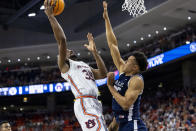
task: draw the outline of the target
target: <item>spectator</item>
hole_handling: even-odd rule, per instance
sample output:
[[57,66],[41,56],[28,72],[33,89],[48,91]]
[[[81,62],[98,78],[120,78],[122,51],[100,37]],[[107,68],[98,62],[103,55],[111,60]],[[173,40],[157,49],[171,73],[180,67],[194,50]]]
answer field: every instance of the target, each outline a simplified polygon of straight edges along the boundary
[[0,131],[12,131],[11,127],[8,121],[4,121],[0,122]]

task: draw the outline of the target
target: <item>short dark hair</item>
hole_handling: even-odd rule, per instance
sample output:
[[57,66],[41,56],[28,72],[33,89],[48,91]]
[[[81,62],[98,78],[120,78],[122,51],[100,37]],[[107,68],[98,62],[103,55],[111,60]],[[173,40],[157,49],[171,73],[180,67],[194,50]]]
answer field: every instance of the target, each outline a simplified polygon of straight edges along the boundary
[[147,69],[148,64],[146,55],[142,52],[136,51],[135,50],[132,54],[132,56],[134,56],[138,65],[141,72],[148,70]]
[[8,123],[10,122],[6,121],[0,121],[0,128],[3,124]]

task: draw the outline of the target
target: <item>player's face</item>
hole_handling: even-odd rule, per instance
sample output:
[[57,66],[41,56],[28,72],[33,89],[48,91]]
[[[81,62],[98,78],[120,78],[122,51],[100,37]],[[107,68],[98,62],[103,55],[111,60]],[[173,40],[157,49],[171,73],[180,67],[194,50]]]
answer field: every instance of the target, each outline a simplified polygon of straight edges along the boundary
[[124,67],[123,72],[128,73],[133,72],[137,72],[138,68],[138,66],[136,60],[134,56],[130,56],[127,60]]
[[67,53],[66,51],[67,55],[67,58],[74,60],[78,58],[77,57],[74,51],[67,49]]
[[11,128],[10,124],[9,123],[5,123],[1,125],[0,131],[12,131]]

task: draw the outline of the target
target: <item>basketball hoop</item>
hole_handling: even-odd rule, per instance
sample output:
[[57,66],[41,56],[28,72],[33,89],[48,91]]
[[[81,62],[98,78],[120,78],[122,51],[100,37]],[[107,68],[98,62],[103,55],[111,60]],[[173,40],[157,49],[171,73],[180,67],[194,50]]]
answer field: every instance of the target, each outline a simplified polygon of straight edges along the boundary
[[143,14],[147,13],[147,12],[146,8],[144,4],[144,0],[125,0],[124,4],[122,6],[122,11],[123,11],[127,10],[130,14],[131,15],[134,17],[136,17]]

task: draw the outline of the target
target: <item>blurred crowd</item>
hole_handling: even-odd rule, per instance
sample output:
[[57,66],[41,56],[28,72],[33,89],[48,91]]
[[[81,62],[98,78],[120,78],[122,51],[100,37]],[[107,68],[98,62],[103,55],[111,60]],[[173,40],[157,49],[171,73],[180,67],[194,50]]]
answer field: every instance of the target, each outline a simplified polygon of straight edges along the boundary
[[154,90],[150,92],[147,92],[144,97],[143,95],[143,100],[141,106],[141,110],[142,114],[141,117],[145,122],[149,130],[150,131],[191,131],[196,130],[196,90],[193,86],[193,88],[185,89],[174,87],[176,88],[170,89],[172,88],[162,88],[158,90]]
[[[61,77],[59,69],[57,67],[48,69],[43,68],[39,67],[30,68],[24,67],[19,67],[18,69],[12,70],[8,69],[4,70],[0,70],[0,87],[11,86],[17,86],[33,84],[42,84],[55,82],[64,81]],[[196,41],[196,29],[190,26],[187,26],[187,27],[179,31],[168,34],[169,35],[161,36],[160,38],[156,38],[149,42],[150,43],[145,43],[139,46],[133,46],[131,47],[131,51],[128,52],[130,53],[123,53],[124,58],[130,55],[131,52],[136,50],[144,52],[148,57],[151,57],[159,54],[164,52],[182,45],[187,44],[191,42]],[[113,71],[116,69],[111,62],[110,66],[109,71]]]
[[[151,91],[147,91],[142,97],[141,108],[141,118],[145,123],[149,131],[195,131],[196,129],[196,88],[189,89],[177,88],[172,89],[167,87],[168,88],[161,88],[155,89]],[[81,131],[80,126],[72,110],[56,111],[55,113],[37,112],[32,112],[28,113],[26,112],[14,113],[14,115],[10,116],[4,113],[4,116],[10,121],[12,125],[13,131]],[[104,117],[107,125],[109,125],[113,118],[111,107],[104,105]]]
[[72,111],[59,111],[55,113],[51,113],[41,112],[43,113],[37,112],[31,112],[27,113],[27,112],[10,114],[4,114],[4,118],[5,116],[10,122],[12,126],[12,130],[15,131],[81,131],[80,125],[79,124],[74,115]]
[[[176,88],[178,87],[172,88],[161,88],[152,90],[143,95],[141,106],[141,118],[145,121],[146,125],[150,131],[187,131],[196,130],[196,92],[195,88],[190,89]],[[72,111],[60,111],[62,112],[50,113],[38,113],[34,112],[28,113],[16,113],[12,116],[7,114],[6,119],[10,120],[12,125],[13,131],[81,131],[81,128]],[[17,86],[33,84],[44,84],[56,82],[62,82],[64,81],[61,77],[58,67],[47,69],[40,67],[26,68],[28,67],[21,67],[14,70],[5,69],[7,70],[0,70],[0,87],[11,86]],[[189,44],[191,42],[196,41],[196,30],[189,26],[177,32],[169,33],[171,34],[163,36],[144,45],[136,46],[131,46],[131,51],[137,50],[145,53],[149,57],[151,57],[161,53],[185,44]],[[113,118],[112,114],[111,109],[104,112],[104,117],[108,126]],[[114,71],[116,67],[111,66],[109,70]],[[123,57],[130,56],[126,52]],[[2,119],[2,113],[0,114]]]
[[14,70],[2,71],[0,73],[0,87],[13,86],[19,86],[35,84],[46,84],[56,82],[61,82],[65,81],[61,78],[61,75],[59,69],[57,68],[46,69],[46,70],[39,67],[31,68],[22,67],[22,68]]
[[146,42],[139,46],[134,46],[132,47],[130,52],[137,50],[145,53],[145,55],[149,58],[164,52],[175,48],[183,45],[188,44],[192,42],[196,41],[196,28],[191,26],[186,26],[186,27],[182,29],[175,32],[170,33],[166,35],[163,35],[159,37],[154,39],[148,43],[146,43]]

